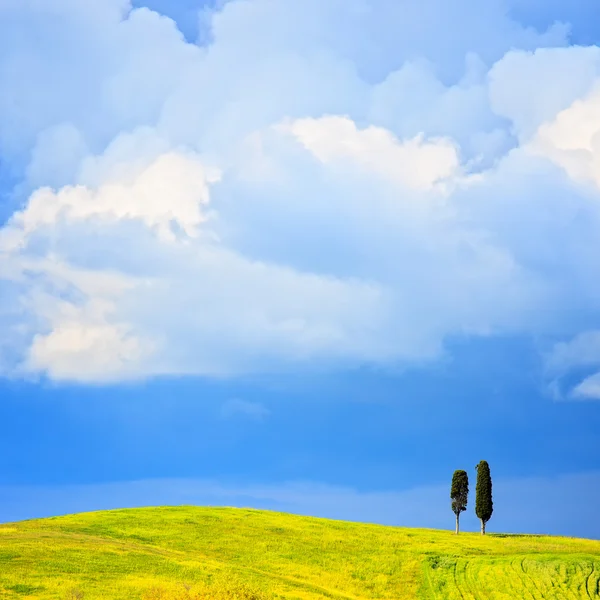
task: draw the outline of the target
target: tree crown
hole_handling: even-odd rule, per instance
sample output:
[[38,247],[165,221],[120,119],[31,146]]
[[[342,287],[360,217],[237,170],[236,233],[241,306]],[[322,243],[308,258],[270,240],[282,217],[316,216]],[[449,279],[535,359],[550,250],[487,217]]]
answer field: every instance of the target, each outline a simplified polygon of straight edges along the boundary
[[450,496],[452,501],[451,506],[454,513],[458,515],[461,512],[466,510],[467,506],[469,488],[468,485],[468,476],[465,470],[456,470],[453,475]]
[[480,461],[476,468],[477,470],[476,497],[476,514],[485,524],[491,517],[493,512],[492,489],[492,481],[489,466],[487,461]]

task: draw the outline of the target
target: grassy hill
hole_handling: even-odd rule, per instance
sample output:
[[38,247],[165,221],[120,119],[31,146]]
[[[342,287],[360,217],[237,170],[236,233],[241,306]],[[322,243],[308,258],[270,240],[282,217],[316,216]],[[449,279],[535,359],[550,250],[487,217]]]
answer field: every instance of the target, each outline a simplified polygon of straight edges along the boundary
[[458,537],[447,531],[407,529],[304,517],[264,511],[222,508],[166,507],[99,512],[28,521],[0,526],[0,598],[107,599],[141,599],[148,600],[202,598],[278,598],[298,599],[415,598],[479,600],[552,599],[568,600],[599,598],[600,541],[538,536],[462,534]]

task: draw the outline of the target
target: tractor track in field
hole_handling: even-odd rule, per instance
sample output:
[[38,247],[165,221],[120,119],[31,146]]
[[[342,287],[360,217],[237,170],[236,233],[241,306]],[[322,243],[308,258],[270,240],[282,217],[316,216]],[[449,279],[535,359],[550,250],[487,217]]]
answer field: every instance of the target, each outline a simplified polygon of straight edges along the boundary
[[476,569],[475,568],[472,561],[467,560],[467,564],[465,566],[465,580],[467,584],[469,589],[469,593],[470,593],[474,600],[481,600],[480,592],[477,593],[475,592],[476,586],[473,582],[473,579],[477,580],[477,575],[470,575],[469,573]]
[[[523,587],[529,594],[533,600],[539,600],[540,598],[544,598],[544,593],[535,582],[534,578],[531,577],[525,568],[525,564],[526,557],[522,557],[519,563],[520,571],[521,575],[520,578],[523,582]],[[535,595],[531,590],[531,586],[536,591]],[[530,586],[526,585],[530,581]]]
[[[531,574],[526,555],[516,558],[503,565],[491,563],[492,576],[511,598],[522,600],[541,600],[545,599],[562,600],[600,600],[600,580],[596,563],[592,559],[591,563],[585,563],[575,566],[566,566],[560,563],[553,566],[547,577],[538,580]],[[456,598],[463,600],[483,600],[488,598],[489,589],[481,588],[477,585],[478,575],[478,566],[484,566],[470,560],[458,558],[448,573]],[[435,600],[441,596],[436,592],[431,579],[431,574],[426,572],[428,597]]]
[[550,589],[553,590],[553,594],[556,594],[556,585],[553,577],[550,577],[549,581],[550,583]]
[[[421,597],[433,600],[445,600],[452,598],[459,600],[487,600],[496,592],[502,592],[506,598],[522,600],[600,600],[600,579],[598,575],[598,566],[593,559],[574,565],[566,565],[558,559],[547,564],[543,562],[539,564],[522,555],[513,557],[509,562],[485,561],[481,563],[476,559],[457,558],[445,572],[437,572],[424,569],[424,586]],[[438,585],[444,581],[448,587],[445,594],[443,587]]]
[[[590,580],[592,577],[595,571],[595,564],[593,560],[591,563],[591,570],[587,577],[586,578],[585,584],[585,588],[588,598],[593,599],[592,595],[590,593]],[[598,594],[596,592],[595,597],[598,597]]]
[[562,581],[560,583],[560,589],[561,591],[567,599],[571,598],[574,600],[581,600],[575,594],[574,592],[569,589],[566,585],[567,581],[569,581],[569,574],[568,567],[561,564],[559,567],[559,571],[563,577]]
[[[592,569],[589,574],[586,578],[585,583],[585,590],[589,598],[600,598],[600,577],[596,568],[596,563],[592,558]],[[594,582],[594,586],[593,595],[590,591],[590,580]]]
[[588,570],[582,565],[577,565],[577,576],[575,581],[576,585],[576,589],[579,595],[575,596],[575,592],[571,592],[576,600],[582,599],[584,590],[587,596],[587,580],[588,576],[586,571]]
[[[531,594],[525,585],[522,572],[519,567],[515,566],[519,559],[514,559],[509,562],[503,563],[503,567],[501,573],[502,579],[505,583],[505,585],[510,591],[512,597],[524,600],[523,594],[526,592],[531,596]],[[518,581],[519,585],[516,584]]]
[[423,570],[424,572],[428,590],[431,600],[437,600],[438,597],[434,590],[430,575],[429,568],[428,566],[425,566]]
[[480,592],[477,591],[476,586],[473,582],[473,579],[477,577],[470,574],[476,568],[471,560],[466,558],[464,559],[459,559],[459,562],[462,562],[462,567],[461,571],[462,576],[462,580],[461,584],[463,588],[462,597],[465,598],[465,593],[468,600],[481,600]]
[[454,564],[453,576],[454,580],[454,584],[462,600],[466,600],[459,583],[457,573],[458,559],[457,559]]

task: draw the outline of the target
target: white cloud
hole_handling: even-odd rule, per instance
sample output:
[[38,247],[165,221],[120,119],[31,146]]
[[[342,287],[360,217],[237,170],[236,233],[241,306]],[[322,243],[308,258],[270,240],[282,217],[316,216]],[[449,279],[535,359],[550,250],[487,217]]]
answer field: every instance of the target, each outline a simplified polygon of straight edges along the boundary
[[399,69],[389,74],[385,80],[373,87],[367,115],[369,122],[386,128],[402,138],[412,138],[426,131],[430,136],[445,137],[459,147],[462,156],[476,166],[485,168],[513,144],[502,119],[491,110],[489,99],[489,92],[486,78],[488,70],[485,64],[474,51],[465,57],[465,70],[460,80],[446,87],[440,80],[433,65],[422,60],[409,60]]
[[558,113],[567,108],[576,100],[588,94],[600,77],[600,47],[593,47],[540,48],[532,52],[516,51],[509,52],[491,68],[489,75],[489,89],[491,106],[496,113],[511,120],[519,140],[526,143],[536,132],[542,124],[555,118]]
[[102,324],[86,323],[79,315],[72,315],[54,327],[48,335],[37,334],[33,339],[29,354],[27,366],[30,370],[45,372],[53,379],[86,382],[103,382],[126,379],[130,370],[129,365],[134,366],[133,371],[136,375],[146,350],[139,340],[128,332],[126,327],[110,324]]
[[427,0],[400,4],[394,0],[327,0],[308,0],[300,6],[293,0],[235,0],[229,2],[213,21],[213,36],[221,51],[239,52],[240,60],[255,63],[281,50],[298,55],[325,53],[329,52],[356,66],[359,73],[368,80],[383,77],[400,67],[408,58],[422,57],[433,63],[445,78],[453,78],[462,71],[465,55],[476,50],[489,65],[512,47],[531,49],[541,46],[564,45],[567,29],[559,24],[540,34],[511,20],[507,14],[505,1],[493,0],[483,3],[472,0],[456,0],[451,4],[437,0]]
[[[26,285],[24,297],[30,316],[44,332],[34,335],[24,368],[42,371],[57,379],[109,381],[119,377],[185,373],[222,374],[293,360],[305,361],[368,357],[378,360],[395,354],[379,334],[389,316],[384,290],[368,283],[300,273],[286,267],[249,260],[221,245],[205,224],[201,208],[208,200],[208,185],[203,166],[194,158],[167,153],[146,167],[128,169],[128,180],[108,181],[96,190],[81,186],[34,192],[26,208],[13,216],[0,235],[5,262],[5,277]],[[127,239],[119,232],[126,222],[138,222],[144,229],[130,229],[136,236]],[[90,239],[80,233],[82,227],[102,236]],[[55,254],[52,259],[38,258],[39,248]],[[157,264],[146,264],[152,254],[158,257]],[[132,265],[127,273],[121,271],[126,260]],[[80,243],[90,256],[82,260]],[[78,266],[92,260],[96,267]],[[120,243],[117,252],[111,250],[114,243]]]
[[532,150],[548,157],[562,167],[572,179],[580,181],[593,183],[600,188],[600,80],[591,92],[583,98],[577,100],[569,107],[560,112],[553,120],[545,123],[539,128],[531,146]]
[[567,342],[561,342],[556,344],[548,358],[547,363],[548,368],[554,372],[566,372],[574,367],[587,366],[592,366],[600,363],[600,331],[587,331],[577,335],[575,338]]
[[419,190],[429,190],[438,182],[458,173],[459,162],[458,153],[454,144],[447,139],[424,141],[422,135],[401,144],[387,129],[372,126],[363,130],[358,130],[354,122],[347,117],[331,116],[318,119],[298,119],[283,126],[284,130],[288,129],[317,159],[326,165],[334,164],[338,161],[351,160],[354,166],[365,169],[376,175],[384,177],[395,183]]
[[128,0],[93,0],[84,3],[73,0],[29,0],[22,2],[11,0],[2,5],[0,47],[0,87],[5,91],[0,98],[2,121],[0,129],[0,150],[4,159],[15,165],[26,163],[40,133],[67,123],[79,132],[80,139],[93,153],[98,153],[121,132],[140,126],[155,124],[166,98],[201,57],[200,49],[183,41],[180,33],[172,21],[146,9],[131,10]]
[[572,397],[577,398],[596,400],[600,400],[600,372],[586,378],[573,389],[571,393]]
[[[556,343],[546,358],[546,368],[553,388],[558,390],[561,378],[573,371],[587,371],[600,369],[600,330],[591,330],[580,333],[569,341]],[[572,387],[567,397],[571,399],[591,399],[600,400],[600,371],[585,377]]]
[[[212,43],[204,48],[186,43],[172,21],[146,9],[133,10],[125,1],[79,3],[72,0],[9,2],[0,5],[0,133],[0,158],[21,175],[21,205],[0,229],[0,272],[10,304],[0,325],[17,356],[3,363],[63,380],[101,381],[174,374],[224,375],[305,365],[392,364],[428,360],[439,355],[448,336],[516,333],[577,334],[566,318],[575,299],[591,313],[600,295],[596,273],[600,218],[598,192],[581,185],[581,180],[599,182],[593,122],[596,118],[600,57],[598,48],[537,48],[565,45],[566,31],[560,24],[541,34],[509,19],[503,2],[425,0],[400,6],[395,0],[312,0],[302,7],[289,0],[231,0],[211,15]],[[581,214],[586,226],[565,232],[564,218]]]
[[140,361],[152,354],[153,344],[151,340],[136,337],[131,331],[131,326],[115,317],[117,300],[135,284],[131,279],[121,274],[106,272],[79,270],[54,258],[36,260],[17,255],[5,263],[13,269],[1,273],[25,290],[20,297],[20,309],[28,315],[26,331],[31,339],[16,369],[19,374],[45,372],[54,379],[88,382],[105,382],[138,377]]
[[[201,159],[169,152],[146,165],[110,162],[108,179],[97,189],[81,186],[36,190],[26,207],[11,218],[0,237],[6,255],[29,284],[29,296],[34,297],[44,288],[44,301],[29,302],[32,318],[46,329],[34,338],[23,367],[44,372],[57,379],[108,380],[123,377],[184,373],[214,375],[276,369],[295,362],[309,365],[383,363],[431,358],[439,353],[444,335],[452,333],[487,333],[492,328],[506,326],[503,306],[498,314],[492,304],[501,293],[512,305],[529,300],[515,297],[523,277],[509,255],[487,243],[477,232],[462,230],[445,204],[446,190],[432,186],[455,169],[456,149],[445,143],[403,145],[383,131],[360,132],[350,120],[341,124],[351,135],[337,146],[329,130],[331,119],[310,123],[312,133],[325,129],[326,151],[306,135],[306,122],[288,122],[283,128],[283,145],[288,131],[294,132],[312,152],[324,159],[316,168],[332,177],[330,201],[342,218],[355,223],[343,231],[349,243],[371,246],[362,271],[336,277],[314,264],[308,271],[279,264],[278,257],[245,258],[219,227],[219,210],[207,221],[199,208],[209,206],[209,186]],[[123,274],[128,284],[115,293],[86,287],[94,273],[118,272],[130,261],[147,263]],[[421,253],[428,262],[425,272],[409,263],[390,270],[388,255],[397,249],[398,253]],[[56,253],[64,267],[59,273],[35,257],[40,250]],[[130,230],[138,237],[126,240],[120,232],[129,221],[144,227]],[[337,152],[350,163],[332,171],[328,160],[337,158]],[[52,297],[47,288],[71,290],[71,298]],[[280,165],[300,185],[302,175],[293,171],[294,163]],[[76,241],[84,245],[95,267],[87,266]],[[235,203],[247,201],[243,181],[235,194]],[[359,191],[351,203],[345,196],[348,185]],[[89,240],[81,231],[102,232],[102,237]],[[118,242],[127,259],[110,249]],[[368,187],[373,197],[367,206],[363,199]],[[275,227],[280,208],[269,213]],[[318,187],[311,190],[316,201],[322,193]],[[370,160],[375,150],[383,165]],[[372,176],[383,177],[378,190]],[[310,220],[294,226],[310,229]],[[103,165],[108,159],[99,157],[93,164]],[[51,316],[43,306],[56,306]],[[76,276],[68,265],[78,265]],[[154,266],[152,256],[161,257]]]
[[156,231],[161,239],[172,240],[176,238],[175,228],[180,228],[188,237],[195,237],[199,226],[205,218],[200,208],[208,203],[208,184],[214,182],[217,176],[207,174],[201,163],[192,156],[169,153],[158,157],[153,163],[139,170],[130,165],[121,177],[104,182],[98,190],[91,190],[84,186],[67,186],[56,192],[46,187],[38,189],[30,198],[25,209],[14,214],[2,232],[0,247],[6,251],[15,245],[22,246],[27,244],[27,238],[41,229],[54,227],[64,220],[67,224],[92,219],[111,222],[130,220],[139,220],[147,227]]

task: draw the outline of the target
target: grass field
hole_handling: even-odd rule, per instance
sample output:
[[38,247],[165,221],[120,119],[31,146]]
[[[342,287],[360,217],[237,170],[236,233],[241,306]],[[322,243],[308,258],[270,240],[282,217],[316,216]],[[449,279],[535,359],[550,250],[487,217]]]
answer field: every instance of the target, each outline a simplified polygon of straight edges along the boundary
[[458,537],[447,531],[407,529],[312,518],[262,511],[222,508],[166,507],[98,512],[22,522],[0,526],[0,598],[106,599],[269,598],[307,599],[318,598],[350,599],[371,598],[463,600],[546,599],[567,600],[599,598],[600,542],[556,537],[462,533]]

